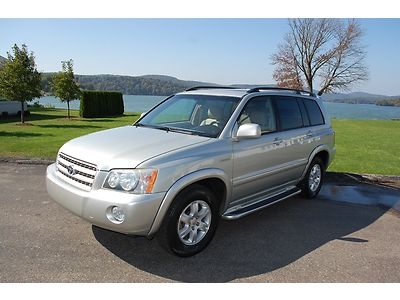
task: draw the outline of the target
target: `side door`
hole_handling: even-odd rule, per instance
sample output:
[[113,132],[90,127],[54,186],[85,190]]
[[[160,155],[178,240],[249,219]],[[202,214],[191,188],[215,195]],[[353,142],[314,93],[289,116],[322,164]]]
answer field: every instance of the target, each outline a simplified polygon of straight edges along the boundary
[[293,183],[299,180],[307,164],[310,153],[312,152],[315,146],[313,135],[310,129],[310,121],[305,107],[301,98],[286,96],[276,96],[274,99],[274,104],[276,111],[278,124],[279,138],[282,142],[282,157],[281,164],[279,168],[279,180]]
[[284,181],[279,173],[279,169],[285,159],[284,151],[280,137],[281,133],[277,129],[277,121],[273,101],[273,96],[259,96],[250,99],[244,107],[237,121],[237,127],[247,123],[251,123],[260,125],[261,131],[261,136],[257,138],[244,138],[233,141],[233,189],[231,206],[249,202],[264,197],[273,191],[278,186],[284,183]]
[[286,188],[294,186],[300,178],[307,164],[309,155],[316,146],[310,134],[310,121],[305,107],[301,100],[291,96],[274,95],[276,96],[264,96],[252,98],[245,106],[238,120],[238,126],[246,122],[259,124],[262,130],[261,138],[254,139],[245,139],[235,142],[233,146],[234,167],[233,172],[233,205],[268,196]]

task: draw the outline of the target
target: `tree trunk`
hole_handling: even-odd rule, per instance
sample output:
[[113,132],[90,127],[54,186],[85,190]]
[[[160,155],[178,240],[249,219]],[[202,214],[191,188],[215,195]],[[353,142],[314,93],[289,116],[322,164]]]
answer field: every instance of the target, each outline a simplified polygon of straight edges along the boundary
[[24,124],[24,101],[21,101],[21,124]]
[[70,119],[70,112],[69,101],[67,101],[68,113],[68,119]]

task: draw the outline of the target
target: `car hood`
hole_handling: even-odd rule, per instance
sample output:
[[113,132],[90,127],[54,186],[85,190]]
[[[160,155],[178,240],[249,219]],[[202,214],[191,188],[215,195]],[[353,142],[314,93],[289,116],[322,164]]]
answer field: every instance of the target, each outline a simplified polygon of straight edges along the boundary
[[98,169],[107,171],[113,168],[135,168],[141,163],[157,156],[176,150],[196,144],[208,141],[211,138],[171,132],[156,129],[132,126],[126,126],[97,132],[73,139],[62,146],[60,151],[77,159],[91,163],[96,164]]

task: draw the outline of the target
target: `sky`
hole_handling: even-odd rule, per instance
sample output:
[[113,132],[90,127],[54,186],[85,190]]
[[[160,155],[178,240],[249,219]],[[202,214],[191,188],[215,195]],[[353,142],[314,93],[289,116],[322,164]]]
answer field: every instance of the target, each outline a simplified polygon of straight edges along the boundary
[[[24,43],[35,54],[38,71],[52,72],[61,70],[61,60],[74,59],[74,70],[76,74],[113,74],[137,76],[151,74],[169,75],[185,80],[192,80],[224,84],[244,83],[249,84],[273,84],[272,74],[274,67],[271,63],[270,57],[276,50],[288,29],[287,19],[149,19],[11,19],[0,18],[0,55],[5,57],[15,42],[18,46]],[[363,43],[366,47],[370,77],[368,81],[358,85],[351,90],[386,95],[400,95],[400,19],[358,19],[364,31]]]

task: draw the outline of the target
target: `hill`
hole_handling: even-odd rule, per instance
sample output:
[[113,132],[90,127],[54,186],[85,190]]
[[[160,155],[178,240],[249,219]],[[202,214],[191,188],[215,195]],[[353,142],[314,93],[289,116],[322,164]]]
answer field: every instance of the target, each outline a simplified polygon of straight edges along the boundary
[[180,85],[184,85],[188,87],[198,86],[203,85],[208,85],[213,86],[211,85],[216,85],[215,83],[211,83],[198,81],[195,81],[181,80],[177,78],[171,76],[163,75],[146,75],[142,76],[139,76],[139,77],[147,79],[152,79],[170,82],[170,83]]
[[400,98],[400,96],[389,96],[383,95],[373,94],[362,92],[354,92],[346,94],[342,93],[330,93],[322,95],[322,99],[327,102],[345,103],[356,104],[375,104],[379,103],[384,100],[389,102]]
[[[124,94],[139,95],[157,95],[164,96],[183,91],[194,86],[218,86],[218,84],[198,81],[181,80],[172,76],[160,75],[128,76],[104,74],[99,75],[75,75],[76,78],[81,88],[87,90],[96,90],[119,91]],[[55,73],[42,73],[42,89],[47,94],[51,94],[51,78]],[[231,85],[235,87],[249,88],[255,85],[239,84]]]
[[[195,81],[187,81],[178,79],[174,77],[161,75],[129,76],[103,74],[101,75],[75,75],[80,87],[87,90],[96,90],[119,91],[124,94],[139,95],[158,95],[163,96],[168,95],[182,91],[190,87],[198,85],[213,85],[213,84]],[[51,94],[51,78],[54,73],[44,73],[42,77],[42,88],[46,94]]]

